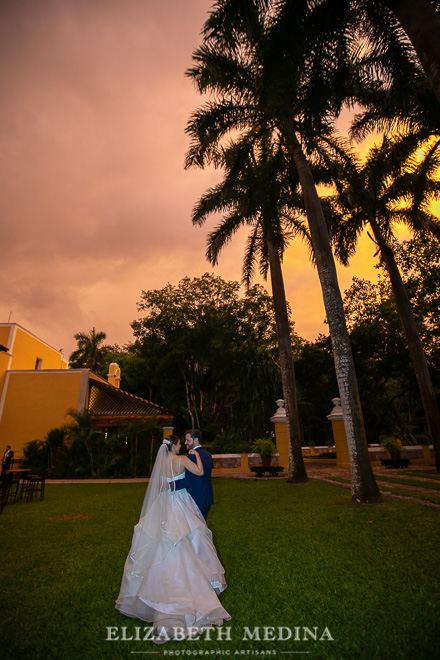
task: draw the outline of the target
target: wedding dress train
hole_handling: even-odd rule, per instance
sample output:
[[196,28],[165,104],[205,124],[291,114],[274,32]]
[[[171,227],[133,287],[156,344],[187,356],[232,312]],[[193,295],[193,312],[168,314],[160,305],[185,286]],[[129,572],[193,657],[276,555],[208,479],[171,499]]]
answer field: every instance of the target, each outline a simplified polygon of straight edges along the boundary
[[151,507],[135,527],[131,548],[125,563],[121,587],[116,606],[121,613],[152,623],[157,635],[162,633],[165,637],[164,641],[175,636],[181,637],[200,632],[213,625],[222,625],[223,620],[230,618],[217,597],[226,587],[224,572],[212,540],[212,534],[193,499],[184,487],[184,472],[176,477],[167,479],[167,488],[162,490]]

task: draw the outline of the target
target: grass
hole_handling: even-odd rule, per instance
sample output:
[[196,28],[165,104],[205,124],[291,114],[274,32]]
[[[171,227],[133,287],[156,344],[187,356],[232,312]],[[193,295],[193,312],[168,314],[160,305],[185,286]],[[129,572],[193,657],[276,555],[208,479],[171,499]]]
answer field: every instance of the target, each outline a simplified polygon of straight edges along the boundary
[[[440,488],[440,484],[424,481],[420,481],[416,478],[412,478],[414,473],[404,473],[409,477],[406,479],[395,477],[388,477],[388,475],[376,475],[376,480],[381,491],[384,492],[389,492],[397,495],[414,498],[419,500],[431,502],[435,504],[440,504],[440,492],[438,496],[428,492],[424,493],[423,490],[418,490],[399,489],[397,485],[414,486],[421,489],[438,491]],[[330,480],[343,484],[350,484],[350,480],[342,477],[332,476]]]
[[428,478],[432,480],[440,481],[440,474],[434,469],[428,469],[424,470],[398,471],[397,474],[400,475],[409,475],[412,477],[421,477]]
[[405,489],[400,489],[395,487],[391,487],[383,486],[379,481],[379,487],[382,492],[387,492],[404,497],[409,497],[414,499],[433,503],[434,504],[440,504],[440,495],[436,496],[429,493],[417,492],[409,491]]
[[[0,625],[2,657],[12,660],[23,658],[94,659],[131,658],[154,651],[157,658],[172,654],[217,658],[277,654],[281,660],[293,652],[318,660],[433,659],[440,656],[440,594],[438,573],[439,511],[415,503],[387,498],[383,504],[363,506],[350,503],[350,491],[314,480],[297,487],[281,481],[248,482],[214,479],[215,501],[209,521],[221,561],[225,565],[228,588],[220,599],[231,617],[222,630],[229,626],[231,641],[217,641],[215,633],[209,640],[172,642],[160,648],[147,641],[106,641],[108,626],[117,626],[120,638],[125,625],[127,637],[136,637],[136,625],[142,630],[145,623],[122,616],[113,606],[119,590],[122,570],[144,494],[144,484],[47,485],[45,501],[8,505],[0,518],[2,588],[0,594]],[[247,628],[259,627],[263,637],[263,627],[283,627],[284,636],[291,630],[294,637],[287,641],[242,640]],[[317,628],[318,639],[295,641],[295,628]],[[319,639],[327,626],[334,641]]]
[[414,486],[419,488],[423,488],[431,490],[436,490],[440,491],[440,483],[424,481],[420,481],[416,478],[412,478],[412,475],[408,475],[408,478],[404,479],[404,478],[395,477],[381,476],[377,475],[375,479],[379,482],[383,481],[384,482],[393,483],[410,486]]

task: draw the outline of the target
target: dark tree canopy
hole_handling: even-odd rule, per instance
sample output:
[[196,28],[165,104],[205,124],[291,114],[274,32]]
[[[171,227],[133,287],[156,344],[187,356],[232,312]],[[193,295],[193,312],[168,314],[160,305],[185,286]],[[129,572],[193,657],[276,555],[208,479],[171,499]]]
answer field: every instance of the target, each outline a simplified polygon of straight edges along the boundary
[[175,286],[169,284],[160,290],[143,291],[138,308],[145,316],[132,324],[136,342],[136,351],[144,358],[151,391],[155,393],[157,402],[172,408],[182,415],[186,425],[201,427],[214,439],[223,435],[235,436],[238,444],[271,431],[270,417],[273,413],[275,402],[282,394],[276,346],[276,330],[271,297],[258,285],[251,287],[243,296],[239,295],[240,285],[206,273],[200,278],[184,278]]

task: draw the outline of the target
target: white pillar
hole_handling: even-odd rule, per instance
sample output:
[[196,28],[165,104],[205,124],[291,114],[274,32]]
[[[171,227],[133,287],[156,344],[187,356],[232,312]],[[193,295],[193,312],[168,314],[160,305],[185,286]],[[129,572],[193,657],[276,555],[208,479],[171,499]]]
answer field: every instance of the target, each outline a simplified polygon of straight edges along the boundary
[[330,414],[326,417],[331,421],[334,440],[336,451],[337,460],[336,465],[342,467],[350,467],[350,461],[344,423],[343,411],[341,405],[341,399],[337,397],[332,400],[334,407]]
[[274,415],[269,419],[274,423],[275,429],[275,436],[276,444],[279,455],[279,464],[287,469],[289,465],[289,451],[287,427],[286,411],[284,407],[284,400],[279,398],[276,402],[278,407]]

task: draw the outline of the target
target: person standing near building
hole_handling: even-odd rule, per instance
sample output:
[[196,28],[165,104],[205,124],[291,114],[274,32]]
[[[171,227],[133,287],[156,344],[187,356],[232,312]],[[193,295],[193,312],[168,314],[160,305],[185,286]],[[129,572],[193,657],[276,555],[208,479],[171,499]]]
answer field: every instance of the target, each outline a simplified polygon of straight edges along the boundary
[[9,444],[6,448],[2,461],[2,472],[9,470],[14,456],[14,452],[11,450],[11,446]]

